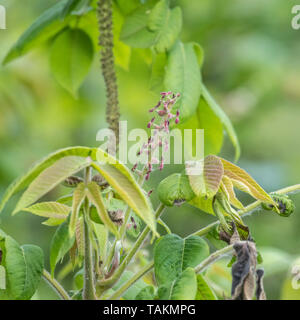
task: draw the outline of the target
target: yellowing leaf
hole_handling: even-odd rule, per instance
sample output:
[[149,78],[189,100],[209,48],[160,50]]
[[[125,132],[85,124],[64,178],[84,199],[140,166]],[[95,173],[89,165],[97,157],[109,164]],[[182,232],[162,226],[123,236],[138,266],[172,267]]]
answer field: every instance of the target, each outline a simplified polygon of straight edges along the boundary
[[244,207],[242,203],[238,200],[235,194],[232,181],[228,177],[224,175],[222,179],[223,186],[225,190],[228,197],[229,202],[234,206],[239,209],[244,209]]
[[276,205],[270,195],[268,195],[260,185],[244,170],[228,161],[224,159],[220,158],[224,168],[224,173],[228,178],[232,179],[234,185],[243,191],[247,192],[255,198],[262,201]]

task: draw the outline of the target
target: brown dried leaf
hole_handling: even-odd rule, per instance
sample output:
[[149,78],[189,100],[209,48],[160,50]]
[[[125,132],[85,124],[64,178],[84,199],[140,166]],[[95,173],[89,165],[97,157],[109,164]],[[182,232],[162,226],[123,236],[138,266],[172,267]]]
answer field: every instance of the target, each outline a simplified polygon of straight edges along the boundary
[[256,296],[257,300],[266,300],[266,295],[264,289],[263,282],[264,270],[262,269],[258,269],[256,272]]
[[233,300],[252,300],[254,295],[255,286],[256,268],[256,255],[257,257],[256,248],[254,242],[246,241],[239,241],[234,244],[234,249],[237,256],[237,260],[232,267],[232,289],[231,291]]

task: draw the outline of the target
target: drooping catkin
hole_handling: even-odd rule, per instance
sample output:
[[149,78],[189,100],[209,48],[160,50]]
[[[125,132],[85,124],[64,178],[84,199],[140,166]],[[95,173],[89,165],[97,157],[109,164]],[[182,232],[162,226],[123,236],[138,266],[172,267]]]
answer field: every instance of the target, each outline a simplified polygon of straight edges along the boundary
[[98,12],[99,30],[100,34],[99,39],[99,45],[102,47],[100,52],[101,56],[100,62],[101,60],[102,73],[105,81],[107,101],[106,106],[106,120],[108,124],[110,129],[115,133],[116,139],[116,144],[118,147],[119,139],[119,122],[120,116],[118,96],[118,89],[117,80],[114,61],[113,46],[113,21],[112,4],[112,0],[98,0]]

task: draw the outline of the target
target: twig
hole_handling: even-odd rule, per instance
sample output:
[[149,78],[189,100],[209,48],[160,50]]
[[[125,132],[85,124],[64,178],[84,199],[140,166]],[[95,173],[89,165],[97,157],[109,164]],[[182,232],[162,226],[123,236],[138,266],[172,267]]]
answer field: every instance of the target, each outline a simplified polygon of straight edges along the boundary
[[43,277],[50,286],[51,286],[61,299],[62,300],[72,300],[71,298],[65,290],[57,280],[51,277],[50,273],[44,269],[42,275]]
[[107,299],[110,300],[115,300],[122,296],[127,290],[129,288],[136,282],[151,270],[154,266],[154,262],[152,261],[142,269],[133,277],[123,284],[112,296]]

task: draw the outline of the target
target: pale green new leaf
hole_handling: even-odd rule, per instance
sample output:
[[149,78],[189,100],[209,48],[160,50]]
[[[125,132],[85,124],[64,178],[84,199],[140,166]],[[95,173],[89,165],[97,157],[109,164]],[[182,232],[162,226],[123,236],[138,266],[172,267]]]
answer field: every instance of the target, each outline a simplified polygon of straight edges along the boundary
[[197,289],[196,300],[218,300],[217,297],[214,292],[208,284],[204,276],[200,274],[198,274],[197,277]]
[[18,212],[38,200],[48,192],[68,177],[83,169],[91,164],[91,159],[75,156],[69,156],[58,160],[51,166],[43,171],[30,185],[27,189],[23,194],[16,207],[13,213],[14,214]]
[[232,205],[239,209],[243,210],[244,208],[243,204],[238,200],[235,194],[234,187],[232,182],[231,179],[224,175],[222,179],[223,186],[228,197],[228,199]]
[[96,155],[96,149],[86,147],[82,147],[71,147],[59,150],[52,153],[35,164],[32,167],[27,173],[14,181],[7,189],[5,193],[2,198],[0,205],[0,212],[2,211],[5,205],[10,198],[12,196],[19,191],[25,188],[43,171],[48,168],[52,165],[57,161],[65,157],[70,156],[76,156],[85,158],[91,156],[95,161]]
[[58,219],[54,218],[50,218],[45,221],[41,224],[52,227],[57,226],[63,223],[66,219]]
[[78,89],[89,72],[93,59],[94,50],[92,41],[87,33],[79,29],[66,29],[63,33],[59,34],[55,40],[51,49],[51,57],[50,59],[52,71],[56,79],[60,84],[63,87],[74,95],[76,95]]
[[155,277],[158,285],[164,285],[173,281],[187,268],[196,266],[209,255],[209,247],[205,240],[197,236],[191,236],[184,239],[174,234],[170,234],[158,239],[154,249]]
[[210,107],[219,118],[228,134],[229,138],[230,138],[232,143],[235,148],[235,161],[239,160],[240,154],[240,147],[237,135],[230,120],[226,114],[223,110],[217,103],[211,95],[203,83],[202,86],[202,94],[205,100]]
[[69,22],[72,17],[68,16],[63,20],[62,17],[69,0],[61,0],[53,6],[47,10],[40,16],[36,20],[21,36],[18,40],[9,51],[4,59],[3,64],[6,64],[11,61],[25,54],[33,48],[38,45],[44,42],[56,34],[66,26]]
[[180,93],[181,97],[177,104],[178,104],[180,111],[180,121],[182,122],[190,118],[196,111],[201,92],[201,77],[197,57],[194,48],[194,44],[192,43],[183,44],[181,41],[177,41],[168,54],[168,59],[166,69],[164,84],[167,89],[176,93]]
[[102,150],[98,148],[97,158],[101,163],[97,164],[93,163],[92,165],[105,179],[110,185],[120,196],[133,210],[149,227],[156,234],[156,226],[154,214],[153,209],[150,202],[145,195],[143,190],[141,188],[137,183],[135,179],[127,167],[115,159],[111,157],[107,157],[107,154]]
[[154,7],[151,11],[148,22],[148,26],[151,31],[155,32],[155,43],[154,48],[159,52],[163,52],[171,48],[177,39],[180,33],[182,26],[182,13],[180,7],[176,7],[173,9],[169,9],[169,0],[160,0]]
[[107,251],[108,243],[108,236],[109,238],[108,230],[104,225],[95,223],[92,223],[93,229],[95,235],[99,246],[100,252],[99,252],[102,262],[105,262],[106,260]]
[[56,202],[41,202],[43,203],[38,203],[27,208],[24,208],[23,210],[42,217],[51,218],[61,220],[65,220],[71,209],[70,207],[60,203]]
[[70,236],[73,236],[75,231],[76,225],[78,218],[80,209],[83,202],[85,198],[86,193],[85,192],[85,185],[84,183],[80,183],[75,190],[73,195],[72,212],[70,217],[70,221],[69,228]]
[[87,187],[87,196],[92,203],[94,204],[97,209],[98,215],[101,220],[114,235],[118,238],[120,237],[119,232],[115,224],[111,220],[107,211],[104,204],[101,192],[96,182],[90,182]]
[[68,219],[58,227],[53,237],[51,242],[50,257],[50,264],[52,277],[54,274],[55,268],[57,264],[65,255],[72,247],[74,243],[75,237],[70,238],[69,229],[69,219]]

